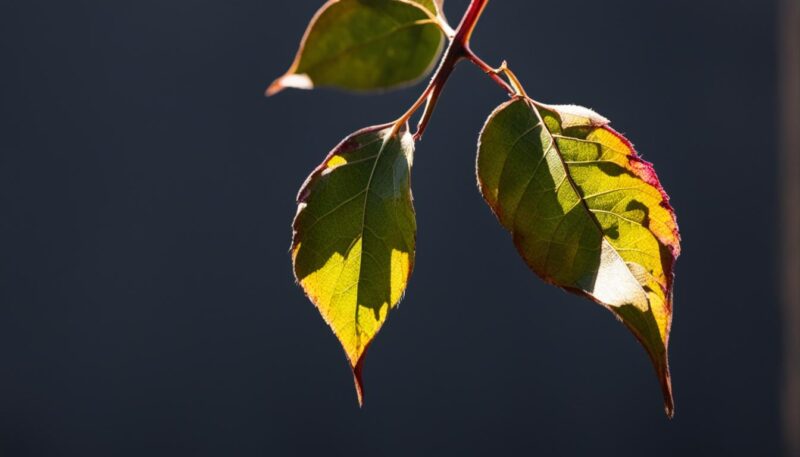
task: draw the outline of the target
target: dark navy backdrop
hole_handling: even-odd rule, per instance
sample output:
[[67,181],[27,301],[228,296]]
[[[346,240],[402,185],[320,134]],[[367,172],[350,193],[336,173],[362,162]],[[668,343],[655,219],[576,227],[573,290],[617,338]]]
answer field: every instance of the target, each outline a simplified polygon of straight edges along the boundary
[[[474,35],[474,49],[492,64],[507,58],[531,95],[545,102],[584,104],[608,116],[654,164],[677,209],[685,253],[678,262],[671,358],[678,413],[672,422],[665,419],[655,375],[633,337],[602,308],[546,285],[529,272],[475,189],[475,142],[482,122],[505,95],[474,68],[464,65],[455,74],[416,153],[413,185],[419,226],[417,265],[406,298],[372,346],[366,367],[367,404],[359,411],[343,352],[321,318],[293,282],[288,251],[295,193],[305,176],[342,137],[358,128],[394,119],[413,101],[420,87],[371,98],[328,91],[284,93],[266,100],[262,89],[288,67],[306,23],[321,1],[66,1],[4,0],[0,5],[0,456],[276,455],[478,455],[749,456],[779,454],[780,320],[776,289],[776,4],[766,0],[634,0],[493,1]],[[448,0],[447,13],[455,23],[467,1]]]

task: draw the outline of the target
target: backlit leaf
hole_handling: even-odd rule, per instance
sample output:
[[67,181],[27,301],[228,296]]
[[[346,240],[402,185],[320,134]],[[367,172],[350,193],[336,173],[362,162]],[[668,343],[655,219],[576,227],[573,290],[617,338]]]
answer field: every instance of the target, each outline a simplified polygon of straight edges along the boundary
[[673,264],[680,252],[680,239],[674,213],[651,165],[640,158],[629,141],[608,126],[608,120],[585,108],[573,106],[548,106],[518,96],[499,107],[489,118],[480,136],[477,170],[480,190],[502,225],[510,231],[517,249],[531,269],[548,282],[591,298],[616,314],[644,346],[654,365],[661,383],[667,415],[674,414],[667,350],[672,314]]
[[410,170],[413,158],[414,142],[406,127],[394,134],[390,125],[368,128],[352,134],[335,148],[305,182],[298,195],[298,211],[293,224],[292,255],[296,279],[341,342],[354,374],[358,396],[361,403],[363,393],[360,373],[367,348],[385,321],[389,312],[402,298],[414,263],[416,224],[410,188]]
[[273,82],[267,92],[268,96],[288,87],[307,89],[319,86],[327,86],[356,91],[388,89],[413,83],[427,74],[431,69],[442,48],[444,40],[443,30],[449,29],[440,13],[440,3],[433,0],[331,0],[324,4],[311,21],[292,65],[285,75]]

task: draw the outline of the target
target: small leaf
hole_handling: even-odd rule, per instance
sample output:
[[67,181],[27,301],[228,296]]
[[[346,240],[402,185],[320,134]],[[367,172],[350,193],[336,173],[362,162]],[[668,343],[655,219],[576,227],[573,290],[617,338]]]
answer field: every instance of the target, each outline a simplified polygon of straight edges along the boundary
[[499,107],[489,118],[480,136],[477,169],[480,190],[502,225],[510,231],[517,249],[531,269],[548,282],[591,298],[617,315],[643,345],[652,360],[661,383],[667,414],[671,417],[674,411],[667,351],[672,312],[673,264],[680,252],[680,239],[674,213],[651,165],[640,158],[629,141],[608,126],[608,120],[585,108],[574,106],[547,106],[518,96]]
[[442,30],[449,29],[440,14],[439,3],[432,0],[411,1],[407,0],[331,0],[321,7],[309,24],[291,68],[268,88],[267,94],[272,95],[288,87],[307,89],[319,86],[327,86],[356,91],[388,89],[413,83],[426,75],[431,69],[443,46],[444,37]]
[[410,188],[410,170],[413,158],[414,142],[406,127],[395,134],[391,125],[366,128],[351,135],[338,145],[308,178],[298,194],[298,211],[293,224],[292,256],[296,278],[340,341],[353,370],[359,402],[363,401],[361,369],[367,348],[385,321],[389,312],[402,298],[414,263],[416,224]]

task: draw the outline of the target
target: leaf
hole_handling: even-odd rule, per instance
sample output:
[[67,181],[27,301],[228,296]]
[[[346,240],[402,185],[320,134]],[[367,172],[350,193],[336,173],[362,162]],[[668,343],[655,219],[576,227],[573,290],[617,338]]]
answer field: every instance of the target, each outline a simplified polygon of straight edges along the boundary
[[293,224],[292,256],[296,278],[340,341],[353,370],[359,402],[363,402],[363,386],[361,375],[365,351],[386,320],[389,310],[397,306],[403,295],[414,263],[416,224],[410,188],[410,170],[413,158],[414,142],[406,127],[394,134],[391,124],[368,128],[352,134],[330,152],[324,161],[307,179],[298,194],[298,211]]
[[288,87],[307,89],[319,86],[325,86],[357,91],[389,89],[410,84],[425,76],[432,68],[442,48],[444,40],[443,30],[449,29],[438,11],[440,5],[432,0],[411,1],[407,0],[331,0],[321,7],[309,24],[292,65],[285,75],[277,79],[267,90],[267,95],[272,95]]
[[610,310],[631,330],[649,354],[661,383],[667,414],[671,417],[674,411],[667,351],[672,312],[673,264],[680,252],[680,239],[674,213],[651,165],[640,158],[629,141],[608,126],[609,121],[588,109],[575,106],[549,106],[518,97],[500,106],[489,118],[480,136],[477,169],[480,190],[502,225],[510,231],[517,249],[531,269],[547,282],[589,297]]

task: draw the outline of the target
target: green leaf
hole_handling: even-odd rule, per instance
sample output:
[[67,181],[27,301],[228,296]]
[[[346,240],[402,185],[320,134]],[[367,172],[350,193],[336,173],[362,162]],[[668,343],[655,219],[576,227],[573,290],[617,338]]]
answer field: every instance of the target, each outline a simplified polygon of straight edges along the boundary
[[414,142],[406,127],[395,133],[391,124],[364,129],[351,135],[335,148],[305,182],[298,195],[298,211],[293,224],[292,255],[296,279],[341,342],[354,374],[359,401],[363,398],[361,369],[367,348],[386,320],[389,310],[397,306],[403,295],[414,263],[416,224],[410,188],[410,169],[413,158]]
[[333,0],[327,2],[316,14],[309,25],[294,61],[287,73],[273,82],[267,91],[269,96],[287,87],[306,89],[322,86],[358,91],[389,89],[410,84],[425,76],[432,68],[442,48],[444,40],[443,30],[449,30],[439,12],[438,3],[431,0],[412,1],[406,0]]
[[680,251],[680,239],[674,213],[651,165],[640,159],[630,142],[608,126],[609,121],[590,110],[575,106],[548,106],[518,96],[499,107],[489,118],[480,136],[477,169],[480,190],[502,225],[510,231],[517,249],[530,268],[547,282],[589,297],[617,315],[643,345],[652,360],[661,383],[667,415],[673,416],[673,404],[667,350],[672,314],[673,264]]

